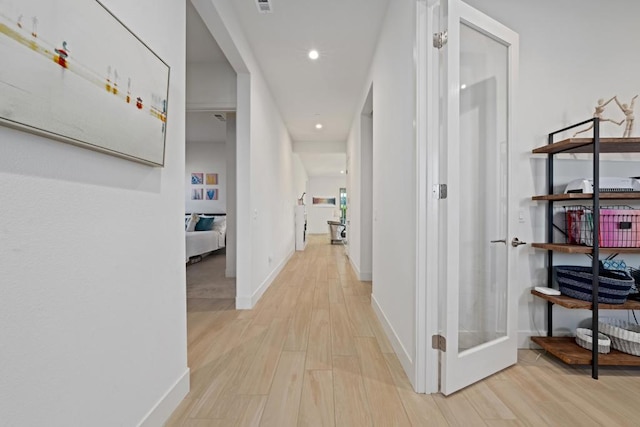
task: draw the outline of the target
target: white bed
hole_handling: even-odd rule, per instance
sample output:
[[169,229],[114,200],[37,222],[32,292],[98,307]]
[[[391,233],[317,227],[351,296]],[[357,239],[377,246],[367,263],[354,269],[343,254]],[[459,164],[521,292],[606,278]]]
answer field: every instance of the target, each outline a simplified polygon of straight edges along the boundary
[[[226,217],[222,214],[215,214],[214,226],[212,230],[198,231],[185,231],[186,253],[186,262],[192,257],[208,253],[225,247],[226,243]],[[187,218],[192,215],[187,215],[185,220],[187,224]]]
[[225,234],[215,230],[211,230],[207,231],[201,231],[185,232],[186,240],[186,258],[188,259],[193,256],[199,255],[210,252],[225,247]]

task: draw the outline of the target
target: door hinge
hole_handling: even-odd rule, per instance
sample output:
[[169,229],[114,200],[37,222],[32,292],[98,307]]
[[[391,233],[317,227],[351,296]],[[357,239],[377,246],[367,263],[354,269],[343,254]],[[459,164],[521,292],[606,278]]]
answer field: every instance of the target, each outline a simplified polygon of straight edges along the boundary
[[436,33],[433,34],[433,47],[440,49],[447,43],[448,39],[448,34],[446,30],[445,31]]
[[432,348],[438,350],[442,350],[440,351],[446,352],[446,338],[440,335],[433,335],[432,338]]
[[448,194],[447,185],[445,184],[437,184],[432,186],[432,194],[434,199],[446,199]]

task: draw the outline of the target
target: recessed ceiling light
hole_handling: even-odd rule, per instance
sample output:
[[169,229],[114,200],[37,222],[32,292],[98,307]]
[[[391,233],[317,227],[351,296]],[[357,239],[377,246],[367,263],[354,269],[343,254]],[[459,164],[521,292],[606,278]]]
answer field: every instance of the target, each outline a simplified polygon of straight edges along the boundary
[[319,58],[319,53],[318,51],[314,49],[309,51],[308,56],[310,59],[315,60]]
[[344,174],[344,170],[341,170],[340,173],[343,174]]
[[324,126],[320,123],[317,123],[315,126],[316,129],[322,129],[323,127]]
[[467,85],[466,84],[462,84],[460,88],[462,89],[466,89]]

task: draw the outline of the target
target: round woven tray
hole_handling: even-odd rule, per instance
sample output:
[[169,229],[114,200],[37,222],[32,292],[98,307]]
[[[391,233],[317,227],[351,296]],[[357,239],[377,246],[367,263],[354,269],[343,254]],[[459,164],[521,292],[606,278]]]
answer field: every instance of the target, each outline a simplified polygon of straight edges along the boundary
[[[592,330],[583,328],[576,328],[576,343],[580,346],[589,350],[592,350],[593,340],[593,335]],[[610,352],[611,346],[611,340],[605,335],[601,333],[598,333],[598,353],[602,353],[605,354]]]
[[621,320],[613,318],[600,318],[599,323],[598,330],[607,335],[611,340],[611,345],[614,349],[637,356],[640,356],[640,326]]

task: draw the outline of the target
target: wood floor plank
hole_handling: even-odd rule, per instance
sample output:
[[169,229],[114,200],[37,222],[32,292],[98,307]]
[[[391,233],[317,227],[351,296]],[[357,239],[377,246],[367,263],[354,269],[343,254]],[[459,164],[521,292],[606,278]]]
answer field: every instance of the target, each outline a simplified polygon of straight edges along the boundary
[[415,393],[396,355],[386,353],[384,357],[391,374],[402,403],[412,426],[431,426],[436,427],[449,425],[442,414],[439,410],[432,396],[428,394]]
[[302,288],[299,286],[294,287],[290,286],[283,286],[284,291],[281,295],[277,305],[277,309],[274,317],[279,318],[288,318],[292,316],[297,306],[298,301]]
[[359,336],[374,337],[374,334],[370,325],[369,318],[367,310],[370,304],[366,297],[356,296],[349,296],[345,295],[345,307],[347,308],[347,312],[352,325],[354,335]]
[[331,337],[330,314],[328,309],[313,309],[312,314],[309,336],[309,341],[307,349],[306,370],[323,370],[332,368],[332,350]]
[[434,400],[448,423],[452,426],[458,426],[462,427],[473,426],[486,426],[487,424],[479,415],[471,404],[464,395],[457,393],[447,397],[440,394],[433,395]]
[[351,323],[345,304],[330,304],[331,329],[332,355],[356,355],[356,351],[354,343],[354,334]]
[[333,375],[331,370],[306,370],[303,384],[299,415],[298,418],[298,426],[335,426],[335,420]]
[[234,420],[216,419],[188,419],[183,423],[181,427],[227,427],[233,424]]
[[180,427],[187,418],[194,405],[197,403],[197,399],[186,397],[180,404],[173,413],[167,422],[166,421],[165,427]]
[[393,347],[383,328],[383,327],[374,310],[369,303],[365,310],[370,327],[373,333],[382,352],[383,353],[388,353],[395,354]]
[[288,323],[288,319],[274,319],[261,346],[258,349],[252,363],[247,371],[243,380],[238,388],[238,394],[268,394],[282,348],[287,335]]
[[252,395],[247,397],[247,403],[245,408],[235,424],[235,427],[258,427],[267,401],[267,396],[263,395]]
[[335,356],[333,359],[333,372],[335,404],[335,416],[336,426],[344,427],[359,426],[372,426],[373,422],[371,417],[368,400],[365,389],[359,361],[357,357],[349,356]]
[[535,403],[535,408],[548,425],[553,426],[579,426],[583,427],[599,426],[600,424],[593,420],[588,416],[578,407],[569,402],[553,401],[541,402]]
[[495,394],[514,414],[524,425],[533,426],[545,426],[547,424],[540,416],[531,403],[531,401],[525,390],[522,390],[519,385],[514,382],[510,379],[502,380],[497,380],[493,378],[486,383]]
[[305,351],[307,348],[313,303],[313,297],[316,289],[305,285],[300,291],[299,296],[294,313],[291,317],[288,330],[287,339],[284,345],[284,350],[289,351]]
[[280,358],[273,381],[273,385],[269,393],[264,411],[262,415],[260,425],[265,427],[270,426],[276,427],[287,426],[293,426],[297,423],[304,375],[304,366],[306,354],[303,352],[293,352],[283,351]]
[[487,384],[481,382],[472,385],[463,390],[461,393],[464,393],[468,400],[482,418],[486,420],[493,420],[497,419],[508,420],[514,420],[517,418],[514,414],[493,391],[489,388]]
[[315,309],[329,309],[329,287],[328,282],[316,282],[314,298],[313,307]]
[[344,304],[344,297],[342,287],[339,279],[332,279],[327,281],[329,290],[329,296],[330,304]]
[[373,419],[376,425],[383,425],[396,426],[409,425],[409,421],[397,391],[385,359],[378,346],[375,338],[365,337],[355,337],[355,343],[360,363],[364,383]]

